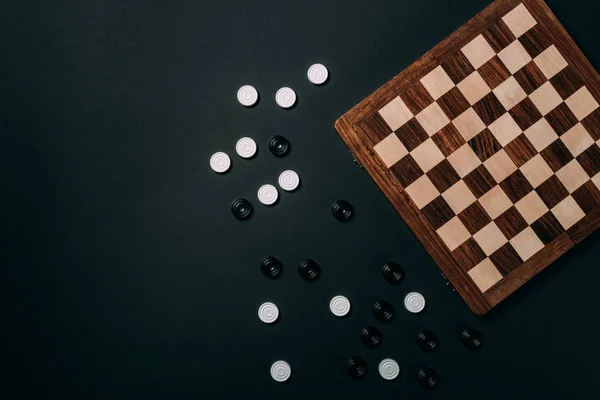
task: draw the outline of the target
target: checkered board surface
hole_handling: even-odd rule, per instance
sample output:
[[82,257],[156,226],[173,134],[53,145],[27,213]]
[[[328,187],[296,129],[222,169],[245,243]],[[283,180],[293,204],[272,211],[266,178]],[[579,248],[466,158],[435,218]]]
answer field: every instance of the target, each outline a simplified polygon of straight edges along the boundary
[[[358,135],[366,152],[354,155],[362,162],[365,156],[371,158],[367,169],[383,184],[399,187],[399,199],[386,192],[392,202],[407,202],[411,210],[407,216],[404,207],[401,213],[429,250],[433,240],[442,251],[431,250],[444,271],[466,299],[479,298],[468,305],[479,314],[488,310],[596,227],[600,205],[600,111],[597,73],[581,67],[582,60],[572,54],[574,45],[542,2],[500,0],[463,28],[464,33],[441,44],[442,48],[419,61],[405,77],[401,75],[348,114],[356,120],[351,134]],[[347,143],[345,123],[338,121],[338,130]],[[418,225],[427,225],[425,235]]]

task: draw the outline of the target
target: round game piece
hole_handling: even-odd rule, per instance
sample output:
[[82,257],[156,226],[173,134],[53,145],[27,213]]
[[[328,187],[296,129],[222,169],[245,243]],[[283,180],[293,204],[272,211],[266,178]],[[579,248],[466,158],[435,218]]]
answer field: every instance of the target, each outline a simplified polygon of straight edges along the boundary
[[279,312],[278,307],[274,304],[270,302],[265,302],[259,307],[258,312],[259,319],[263,322],[267,324],[272,324],[277,320],[279,316]]
[[278,105],[283,108],[290,108],[295,104],[296,100],[296,95],[293,89],[286,87],[281,87],[276,93],[275,99]]
[[281,262],[277,257],[273,256],[267,256],[261,260],[261,271],[266,277],[274,279],[280,276],[282,272],[283,266]]
[[439,344],[439,340],[437,336],[432,332],[428,330],[423,330],[417,334],[417,343],[422,350],[426,352],[432,352],[436,350]]
[[269,140],[269,149],[271,153],[277,157],[281,157],[287,154],[290,148],[290,142],[284,136],[276,135]]
[[416,378],[422,387],[426,389],[432,389],[437,385],[439,381],[439,377],[436,372],[432,369],[428,367],[424,367],[418,370]]
[[317,85],[321,85],[327,80],[328,76],[328,71],[326,67],[320,63],[316,63],[309,67],[307,74],[308,78],[313,84]]
[[390,358],[386,358],[381,361],[378,366],[378,370],[381,376],[386,380],[392,380],[396,379],[399,375],[400,371],[400,367],[396,361]]
[[411,292],[406,295],[404,299],[404,303],[405,307],[409,312],[414,313],[420,313],[425,307],[425,298],[419,293],[415,292]]
[[403,278],[404,273],[402,267],[398,264],[394,262],[388,262],[383,266],[382,270],[382,274],[384,278],[388,283],[393,284],[398,284]]
[[335,316],[342,317],[347,315],[350,311],[351,305],[348,299],[344,296],[339,295],[332,298],[329,305],[331,311]]
[[478,350],[482,347],[483,338],[482,334],[474,329],[470,328],[464,330],[461,335],[461,341],[469,350],[474,351]]
[[349,358],[346,362],[346,369],[349,374],[353,377],[357,379],[361,379],[365,377],[368,371],[368,366],[366,362],[362,358],[357,356],[354,356]]
[[278,191],[273,185],[267,184],[260,187],[257,194],[260,202],[265,205],[272,205],[277,201],[278,197]]
[[365,326],[361,331],[360,336],[361,340],[367,347],[372,349],[378,347],[381,343],[382,339],[382,335],[381,331],[377,328],[373,326]]
[[389,303],[385,301],[379,301],[373,305],[373,313],[376,319],[383,323],[391,322],[395,315],[395,308]]
[[240,198],[233,201],[231,206],[231,210],[234,216],[239,220],[244,220],[248,219],[252,215],[253,209],[252,205],[247,199]]
[[279,186],[283,189],[287,191],[293,191],[299,186],[300,180],[299,176],[295,171],[291,170],[286,170],[281,173],[278,179]]
[[219,173],[223,173],[229,170],[231,163],[230,157],[226,153],[222,152],[217,152],[212,155],[210,159],[210,166],[215,172]]
[[240,87],[237,93],[237,98],[240,103],[244,106],[249,107],[253,106],[258,100],[258,92],[253,86],[249,85],[245,85]]
[[354,210],[352,205],[348,202],[344,200],[339,200],[332,204],[331,212],[334,218],[341,222],[347,222],[352,218]]
[[248,159],[254,156],[257,150],[257,146],[255,141],[248,137],[243,137],[237,141],[236,146],[236,151],[240,157]]
[[320,276],[321,272],[321,268],[316,262],[311,259],[307,259],[302,261],[298,264],[298,271],[300,276],[305,280],[310,282],[316,280]]
[[278,382],[285,382],[290,378],[291,374],[291,367],[286,361],[280,360],[273,363],[270,370],[271,375],[274,380]]

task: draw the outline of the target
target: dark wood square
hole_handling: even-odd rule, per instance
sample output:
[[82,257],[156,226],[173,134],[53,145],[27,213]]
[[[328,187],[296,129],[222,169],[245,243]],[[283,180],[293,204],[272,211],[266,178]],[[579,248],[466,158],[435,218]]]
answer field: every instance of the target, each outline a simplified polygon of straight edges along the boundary
[[592,138],[596,141],[600,140],[600,107],[593,112],[582,120],[581,122],[588,132]]
[[494,56],[494,57],[478,69],[478,71],[481,76],[491,89],[494,89],[509,78],[511,75],[510,71],[509,71],[499,58],[498,56]]
[[520,37],[519,40],[523,46],[525,48],[532,58],[536,57],[553,44],[552,42],[541,26],[538,24],[533,27]]
[[463,178],[463,180],[467,186],[475,196],[477,198],[481,197],[495,186],[496,186],[496,182],[492,176],[484,165],[480,165],[480,166]]
[[460,177],[452,165],[448,162],[449,161],[445,159],[437,165],[434,168],[427,172],[427,174],[431,181],[441,194],[444,192],[460,180]]
[[490,256],[490,259],[494,264],[503,276],[505,276],[520,266],[523,262],[519,255],[514,249],[510,243],[507,243],[499,249]]
[[553,174],[551,177],[535,189],[537,193],[549,209],[551,209],[567,197],[569,194],[568,192],[560,180]]
[[506,113],[506,110],[495,94],[492,91],[488,94],[479,101],[473,105],[473,109],[487,126],[491,124],[499,118]]
[[587,173],[589,177],[593,177],[600,172],[600,148],[596,145],[589,146],[590,147],[577,157],[579,163]]
[[569,65],[549,80],[553,86],[563,99],[567,99],[569,97],[582,87],[584,86],[583,82],[573,66]]
[[480,263],[487,258],[485,253],[473,238],[470,238],[460,246],[450,253],[457,262],[458,266],[466,273],[471,269]]
[[469,141],[469,145],[482,162],[486,161],[489,158],[502,149],[502,147],[493,134],[486,127],[486,129]]
[[446,114],[451,121],[467,110],[471,105],[458,88],[459,87],[455,87],[438,99],[437,102],[442,109]]
[[456,53],[445,59],[441,64],[442,67],[454,83],[457,84],[473,73],[475,70],[472,65],[466,57],[460,50]]
[[400,184],[405,188],[407,187],[419,178],[424,175],[424,173],[412,156],[413,155],[408,154],[399,161],[389,168],[389,170],[393,176],[397,179]]
[[563,102],[558,106],[548,113],[545,118],[552,127],[556,133],[560,136],[566,132],[574,126],[579,122],[577,118],[566,104]]
[[545,76],[533,60],[524,67],[515,73],[514,76],[517,81],[523,89],[528,95],[530,94],[544,84],[547,80]]
[[401,99],[402,99],[409,110],[415,115],[419,113],[434,102],[434,100],[430,94],[420,82],[416,82],[416,83],[406,89],[404,93],[400,95]]
[[541,155],[548,164],[553,171],[556,172],[570,162],[574,157],[566,147],[563,142],[559,139],[554,142],[540,152]]
[[538,109],[529,97],[527,97],[511,109],[509,112],[511,116],[517,124],[522,131],[525,131],[542,118],[542,114],[540,113]]
[[401,142],[402,142],[409,152],[413,150],[428,139],[429,136],[420,123],[414,118],[396,130],[395,132]]
[[532,224],[531,225],[532,229],[544,244],[546,245],[550,243],[557,238],[563,233],[565,232],[564,229],[560,223],[554,216],[552,212],[548,212],[543,216]]
[[592,181],[588,181],[582,186],[573,193],[572,196],[583,211],[587,214],[589,214],[599,209],[600,207],[600,192],[596,186]]
[[361,122],[361,126],[367,133],[371,137],[377,142],[379,142],[387,137],[392,131],[388,125],[379,113],[373,113],[366,118]]
[[505,193],[513,203],[516,203],[532,191],[533,191],[533,188],[527,179],[520,170],[517,170],[499,184]]
[[513,238],[529,226],[522,216],[520,212],[513,206],[501,215],[494,220],[496,224],[506,237],[509,240]]
[[453,218],[455,217],[455,213],[453,211],[447,203],[442,196],[439,196],[427,205],[421,210],[429,222],[435,230],[439,229]]
[[490,27],[485,31],[484,31],[483,35],[494,50],[497,53],[503,49],[516,40],[515,36],[502,19],[500,21]]
[[453,153],[464,145],[466,142],[460,132],[455,128],[453,124],[448,124],[434,135],[433,134],[432,139],[437,146],[446,157]]
[[468,230],[473,235],[478,232],[486,226],[492,221],[487,213],[479,203],[480,202],[475,202],[470,206],[466,209],[461,212],[458,216],[461,221]]
[[538,152],[524,134],[521,134],[511,142],[504,147],[505,151],[516,165],[519,168],[535,156]]

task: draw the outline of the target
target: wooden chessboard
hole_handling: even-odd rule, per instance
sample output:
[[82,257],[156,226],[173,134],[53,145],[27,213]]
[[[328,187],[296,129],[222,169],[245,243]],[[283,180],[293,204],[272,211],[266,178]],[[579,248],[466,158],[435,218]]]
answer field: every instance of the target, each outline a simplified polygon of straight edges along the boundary
[[542,0],[498,0],[413,64],[336,121],[336,128],[358,161],[362,164],[474,312],[484,314],[600,226],[600,77]]

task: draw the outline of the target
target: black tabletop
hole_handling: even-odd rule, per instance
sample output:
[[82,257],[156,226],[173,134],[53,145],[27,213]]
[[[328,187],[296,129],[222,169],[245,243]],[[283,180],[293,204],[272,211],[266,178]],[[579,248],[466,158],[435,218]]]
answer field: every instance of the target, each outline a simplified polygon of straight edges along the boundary
[[[587,398],[596,385],[600,352],[595,344],[600,249],[596,232],[483,318],[474,317],[456,293],[446,286],[440,271],[368,176],[356,164],[333,128],[335,119],[426,52],[489,4],[489,0],[303,1],[98,1],[8,2],[2,16],[2,104],[0,116],[5,182],[3,283],[6,311],[3,333],[10,385],[4,387],[10,399],[218,399],[261,394],[264,399],[460,398],[465,399],[550,398]],[[600,67],[598,1],[549,1],[549,5],[591,61]],[[302,184],[294,194],[281,191],[278,203],[270,208],[259,203],[255,194],[260,185],[275,182],[285,168],[297,171]],[[418,316],[406,312],[401,301],[411,290],[424,294],[428,308]],[[297,106],[287,111],[276,106],[273,94],[282,86],[291,86],[298,94]],[[324,86],[314,86],[305,78],[308,67],[317,61],[329,67],[330,79]],[[236,90],[246,83],[258,88],[259,104],[247,110],[236,101]],[[400,379],[386,382],[376,373],[379,360],[389,357],[399,361]],[[210,170],[208,160],[215,151],[226,151],[232,159],[232,170],[222,176]],[[276,325],[264,325],[257,317],[258,306],[267,300],[279,305],[280,319]],[[485,337],[481,351],[471,352],[459,340],[464,327],[476,328]],[[433,391],[422,390],[415,378],[420,366],[431,366],[441,379]],[[259,153],[247,161],[235,154],[235,141],[244,135],[256,139]],[[237,221],[230,211],[231,202],[239,197],[250,199],[255,211],[248,221]],[[285,360],[292,366],[292,379],[283,385],[272,380],[268,370],[275,360]],[[360,356],[369,364],[364,380],[351,379],[343,367],[350,356]],[[300,278],[296,265],[308,257],[320,264],[321,276],[311,283]],[[342,223],[330,216],[331,204],[343,198],[355,207],[352,220]],[[390,260],[401,264],[405,273],[402,282],[393,286],[382,278],[381,267]],[[329,312],[329,300],[340,293],[350,299],[352,312],[339,320]],[[284,265],[280,278],[268,279],[261,271],[261,258],[275,254]],[[372,305],[385,300],[397,309],[393,322],[384,325],[373,316]],[[360,330],[370,324],[382,331],[381,346],[371,350],[361,343]],[[277,159],[267,150],[270,137],[284,135],[292,145],[288,155]],[[420,330],[429,329],[440,340],[435,352],[425,353],[415,342]]]

